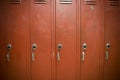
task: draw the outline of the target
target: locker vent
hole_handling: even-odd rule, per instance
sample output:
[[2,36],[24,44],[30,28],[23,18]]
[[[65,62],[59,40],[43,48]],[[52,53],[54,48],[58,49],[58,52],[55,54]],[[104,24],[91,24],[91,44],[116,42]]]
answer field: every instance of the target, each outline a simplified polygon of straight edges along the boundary
[[47,3],[46,0],[35,0],[35,2],[33,3],[38,4],[46,4]]
[[72,2],[72,0],[60,0],[60,3],[65,4],[71,4]]
[[21,4],[22,2],[22,0],[9,0],[9,3],[14,4]]
[[120,6],[120,0],[110,0],[108,1],[109,5],[114,6]]
[[85,4],[88,5],[96,5],[96,0],[85,0]]

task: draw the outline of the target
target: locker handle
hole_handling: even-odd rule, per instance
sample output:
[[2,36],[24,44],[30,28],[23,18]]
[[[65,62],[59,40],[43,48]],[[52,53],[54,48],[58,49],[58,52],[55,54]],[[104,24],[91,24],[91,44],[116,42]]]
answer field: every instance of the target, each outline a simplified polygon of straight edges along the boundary
[[60,51],[58,51],[57,56],[57,60],[60,61]]
[[57,56],[57,60],[60,61],[60,51],[62,48],[62,44],[58,44],[58,51]]
[[35,54],[36,53],[32,52],[32,61],[36,60],[35,59]]
[[85,43],[83,43],[82,48],[83,48],[82,57],[82,61],[86,60],[85,59],[85,52],[87,48],[87,44]]
[[82,52],[82,61],[86,60],[85,59],[85,52]]
[[32,61],[35,61],[35,50],[37,49],[37,45],[34,43],[32,46]]
[[10,44],[8,44],[7,47],[8,51],[6,55],[6,58],[9,63],[10,60],[10,50],[12,49],[12,45]]
[[109,56],[109,52],[107,50],[105,53],[105,60],[108,60]]
[[10,60],[10,55],[9,51],[6,55],[6,58],[9,63]]

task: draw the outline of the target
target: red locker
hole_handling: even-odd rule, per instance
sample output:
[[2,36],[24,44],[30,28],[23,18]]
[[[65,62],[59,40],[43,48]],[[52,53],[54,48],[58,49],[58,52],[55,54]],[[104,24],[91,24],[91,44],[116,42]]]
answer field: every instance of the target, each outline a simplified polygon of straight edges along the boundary
[[27,61],[27,57],[30,51],[29,50],[30,39],[29,36],[30,31],[28,30],[30,30],[28,24],[28,4],[27,0],[5,0],[6,2],[5,13],[6,11],[5,16],[5,31],[6,29],[5,33],[6,45],[5,44],[6,48],[6,63],[7,61],[6,70],[6,80],[26,80],[27,76],[27,65],[28,67]]
[[119,36],[120,30],[120,1],[118,0],[105,0],[105,47],[104,62],[104,80],[120,80],[120,68],[119,70],[120,66],[120,52],[119,48],[120,50],[119,44],[120,46],[120,34]]
[[101,66],[100,63],[100,57],[101,55],[104,51],[103,52],[104,48],[103,50],[104,46],[103,48],[104,40],[104,26],[103,22],[104,18],[104,12],[103,12],[104,10],[102,2],[102,0],[81,0],[81,80],[100,80],[100,75],[101,77],[100,73],[101,71],[99,70],[102,70],[100,66]]
[[119,53],[120,53],[119,49],[120,39],[119,35],[120,29],[120,1],[118,0],[61,0],[0,0],[0,80],[120,80],[119,73],[120,75],[120,57]]
[[51,11],[51,0],[30,0],[30,18],[31,34],[31,51],[30,56],[31,54],[31,74],[32,80],[51,80],[52,76],[51,78],[51,55],[52,57],[51,52],[52,54],[51,49],[51,28],[52,30],[51,25],[51,14],[52,16]]
[[0,80],[5,80],[5,41],[4,37],[5,39],[4,34],[4,28],[3,21],[4,23],[3,17],[4,19],[3,14],[4,14],[3,11],[3,5],[4,7],[3,2],[4,1],[0,0]]
[[76,67],[77,47],[77,36],[76,38],[77,34],[77,21],[76,16],[77,18],[76,11],[77,0],[56,0],[56,24],[55,28],[56,26],[56,32],[55,30],[56,36],[56,69],[57,73],[56,75],[57,79],[55,80],[76,80],[76,75],[77,77],[76,73],[77,73]]

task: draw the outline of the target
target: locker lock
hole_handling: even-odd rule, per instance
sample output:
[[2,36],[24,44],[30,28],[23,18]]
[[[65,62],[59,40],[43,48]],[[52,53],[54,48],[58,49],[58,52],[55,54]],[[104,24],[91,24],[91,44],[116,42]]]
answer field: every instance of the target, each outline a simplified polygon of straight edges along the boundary
[[58,44],[58,49],[61,50],[62,48],[62,44]]
[[33,44],[32,47],[33,50],[36,50],[37,46],[36,44]]
[[87,44],[85,42],[83,45],[83,46],[84,51],[87,47]]
[[62,50],[62,44],[58,44],[57,48],[58,47],[57,59],[59,62],[60,60],[60,56],[61,58],[60,53],[61,48]]
[[8,44],[7,47],[9,50],[13,47],[12,46],[11,44]]
[[111,48],[110,47],[110,43],[107,43],[106,46],[107,49]]

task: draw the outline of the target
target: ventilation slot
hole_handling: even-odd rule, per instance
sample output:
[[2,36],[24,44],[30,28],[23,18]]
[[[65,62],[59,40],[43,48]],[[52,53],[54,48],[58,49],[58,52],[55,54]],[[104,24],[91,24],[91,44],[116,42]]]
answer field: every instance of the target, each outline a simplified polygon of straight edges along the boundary
[[9,3],[12,4],[21,4],[22,2],[22,0],[9,0]]
[[120,0],[110,0],[108,1],[109,5],[114,6],[120,6]]
[[96,5],[96,0],[85,0],[85,4],[88,5]]
[[46,4],[47,3],[46,0],[35,0],[35,2],[33,3],[38,4]]
[[60,3],[63,4],[71,4],[72,2],[72,0],[60,0]]

